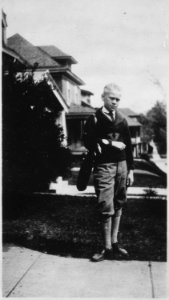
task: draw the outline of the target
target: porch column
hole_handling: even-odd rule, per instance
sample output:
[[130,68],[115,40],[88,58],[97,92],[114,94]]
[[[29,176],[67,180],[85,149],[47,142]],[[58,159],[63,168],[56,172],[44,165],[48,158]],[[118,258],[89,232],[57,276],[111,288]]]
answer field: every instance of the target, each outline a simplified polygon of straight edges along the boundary
[[66,119],[66,115],[64,110],[62,110],[61,112],[60,110],[59,116],[56,121],[56,124],[60,124],[62,126],[63,130],[64,138],[63,142],[63,146],[67,146],[67,132]]

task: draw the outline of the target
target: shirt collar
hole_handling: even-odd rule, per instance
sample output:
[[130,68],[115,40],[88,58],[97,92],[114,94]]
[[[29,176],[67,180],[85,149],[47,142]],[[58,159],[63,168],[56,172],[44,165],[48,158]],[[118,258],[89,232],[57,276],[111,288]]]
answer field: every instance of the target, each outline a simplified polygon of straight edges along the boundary
[[[110,115],[110,113],[104,105],[102,108],[102,112],[106,114]],[[114,118],[116,115],[116,113],[114,109],[113,112]]]
[[108,114],[109,114],[109,112],[104,105],[102,108],[102,112]]

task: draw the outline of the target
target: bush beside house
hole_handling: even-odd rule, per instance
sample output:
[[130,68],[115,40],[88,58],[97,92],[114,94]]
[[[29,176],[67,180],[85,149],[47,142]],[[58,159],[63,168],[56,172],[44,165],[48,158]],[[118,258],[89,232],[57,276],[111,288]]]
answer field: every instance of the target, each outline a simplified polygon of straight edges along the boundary
[[35,83],[32,74],[25,73],[19,76],[14,73],[9,73],[9,75],[4,77],[3,84],[3,163],[4,177],[3,175],[4,190],[25,191],[40,191],[48,189],[48,184],[58,176],[66,176],[68,172],[68,168],[71,161],[71,155],[69,150],[62,145],[64,138],[63,130],[61,126],[56,124],[56,120],[59,109],[54,101],[52,92],[49,88],[45,79]]

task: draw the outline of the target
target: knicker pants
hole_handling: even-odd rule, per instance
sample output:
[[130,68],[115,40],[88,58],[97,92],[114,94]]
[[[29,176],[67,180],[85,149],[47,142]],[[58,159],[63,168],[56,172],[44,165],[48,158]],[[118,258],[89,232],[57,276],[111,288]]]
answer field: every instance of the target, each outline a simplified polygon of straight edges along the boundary
[[98,200],[98,206],[99,212],[103,215],[114,215],[116,211],[122,208],[127,199],[126,194],[127,169],[127,165],[125,160],[115,163],[102,163],[95,166],[94,171],[94,182],[95,190]]

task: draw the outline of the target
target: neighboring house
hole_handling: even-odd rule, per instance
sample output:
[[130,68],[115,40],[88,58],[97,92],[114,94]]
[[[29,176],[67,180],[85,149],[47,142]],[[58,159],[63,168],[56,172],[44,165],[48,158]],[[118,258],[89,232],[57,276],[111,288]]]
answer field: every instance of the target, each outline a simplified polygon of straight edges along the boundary
[[[56,107],[60,110],[68,111],[68,106],[65,101],[56,84],[49,72],[47,71],[47,67],[54,67],[54,63],[50,58],[46,57],[45,58],[40,56],[40,53],[28,42],[19,35],[17,34],[15,35],[9,40],[6,39],[6,30],[7,26],[6,15],[2,10],[2,56],[3,74],[4,76],[9,73],[12,69],[13,71],[18,72],[30,71],[34,70],[36,64],[36,70],[34,74],[35,80],[39,80],[45,77],[50,88],[53,92],[53,94],[56,99]],[[42,61],[43,59],[43,63],[42,65]],[[37,65],[39,66],[37,69]],[[31,53],[31,55],[28,54]],[[44,64],[45,68],[43,66]]]
[[54,69],[49,69],[50,73],[51,73],[53,78],[61,91],[68,105],[75,104],[80,105],[81,103],[81,93],[80,86],[84,84],[84,82],[76,75],[71,71],[71,68],[72,64],[76,64],[77,62],[73,57],[67,54],[66,54],[56,47],[51,45],[52,46],[42,46],[36,47],[40,50],[46,55],[51,56],[52,60],[59,64],[59,67],[58,67],[53,70]]
[[88,104],[91,105],[91,96],[94,95],[93,93],[87,90],[81,89],[81,97],[82,101],[83,101]]
[[86,151],[86,150],[83,144],[83,136],[82,138],[84,124],[87,119],[89,116],[94,114],[95,113],[95,109],[92,107],[87,105],[83,102],[82,101],[81,105],[71,105],[71,106],[67,115],[68,140],[68,144],[72,152],[72,153],[76,155],[81,154]]
[[71,104],[69,111],[66,117],[67,117],[68,138],[68,144],[71,150],[74,155],[80,155],[84,152],[86,151],[86,150],[83,144],[83,132],[84,124],[90,115],[93,115],[95,112],[95,108],[90,105],[91,100],[90,97],[94,93],[81,89],[81,101],[77,104]]
[[[70,107],[69,112],[67,116],[68,128],[70,131],[68,135],[69,137],[69,144],[71,145],[71,149],[74,154],[81,154],[86,151],[86,150],[83,144],[83,126],[89,115],[93,115],[95,113],[96,109],[92,107],[88,104],[85,102],[83,100],[81,106],[73,105]],[[120,108],[119,110],[121,113],[126,119],[128,123],[130,131],[132,144],[133,154],[135,158],[140,157],[140,156],[144,151],[143,147],[143,143],[141,140],[141,131],[142,125],[138,122],[137,117],[137,115],[131,110],[127,108]]]
[[82,139],[82,134],[84,121],[88,118],[91,113],[93,114],[94,110],[91,106],[87,108],[85,106],[85,101],[82,97],[82,91],[79,87],[85,83],[79,78],[79,77],[72,72],[72,64],[76,64],[77,62],[73,57],[65,53],[55,46],[49,45],[51,46],[39,46],[38,48],[42,50],[46,54],[50,55],[54,61],[58,62],[62,66],[56,70],[49,70],[54,80],[60,89],[66,102],[69,106],[69,110],[66,114],[67,134],[67,138],[68,146],[71,150],[73,154],[81,154],[84,150]]
[[133,154],[135,158],[140,156],[143,152],[143,144],[141,140],[141,129],[142,125],[138,122],[137,118],[137,114],[132,111],[131,109],[125,108],[119,108],[120,112],[123,114],[127,121],[129,126],[131,137],[132,144],[133,150]]
[[[15,60],[16,65],[25,69],[32,72],[33,70],[36,78],[46,77],[49,85],[53,92],[57,107],[59,111],[56,122],[61,124],[69,147],[74,154],[82,154],[85,150],[82,139],[83,127],[85,122],[89,116],[95,112],[95,108],[92,107],[90,97],[94,94],[89,91],[80,88],[84,83],[77,75],[72,72],[72,65],[78,63],[72,56],[65,53],[54,45],[35,46],[20,35],[16,34],[7,39],[6,38],[6,15],[3,14],[2,24],[3,28],[3,63],[8,70],[9,68],[10,60],[14,63]],[[135,157],[138,157],[142,152],[142,145],[140,136],[141,134],[141,124],[137,121],[136,114],[129,109],[125,108],[126,109],[120,108],[121,112],[125,115],[129,124],[132,139],[133,151]]]
[[51,87],[56,99],[56,106],[58,107],[59,111],[56,122],[61,124],[63,128],[65,137],[67,137],[67,132],[66,119],[65,114],[68,112],[69,106],[60,88],[60,82],[55,80],[53,74],[57,74],[58,70],[62,69],[61,65],[56,61],[51,58],[51,57],[38,47],[35,46],[29,42],[20,35],[18,33],[7,39],[8,46],[21,56],[27,62],[28,68],[27,66],[27,71],[34,71],[35,77],[40,79],[40,77],[47,76],[49,86]]
[[[137,118],[137,114],[136,114],[131,110],[127,108],[119,108],[120,113],[125,117],[128,123],[130,131],[131,137],[132,147],[133,151],[133,155],[135,158],[140,157],[140,156],[144,151],[143,147],[143,143],[141,140],[141,131],[142,125],[138,122]],[[76,138],[75,140],[75,135],[74,138],[74,144],[75,142],[77,146],[81,145],[81,148],[80,150],[84,150],[85,149],[82,145],[83,145],[82,140],[82,130],[77,132],[77,127],[75,131],[74,130],[74,135],[76,131]],[[97,108],[95,109],[91,108],[88,104],[87,106],[89,107],[84,107],[84,115],[85,116],[85,109],[89,112],[90,110],[90,114],[94,114]],[[78,113],[78,111],[77,107],[74,107],[74,115]],[[82,127],[84,122],[81,121],[81,129]],[[79,137],[79,141],[77,138],[77,137]],[[84,121],[86,118],[84,117]],[[81,138],[81,143],[80,141]]]
[[[8,46],[21,56],[29,65],[28,70],[34,69],[35,74],[42,74],[42,72],[46,73],[47,72],[49,80],[55,91],[57,101],[59,101],[61,105],[60,116],[59,120],[64,129],[64,133],[69,142],[71,141],[71,137],[72,135],[71,131],[72,125],[69,117],[71,114],[72,107],[76,105],[83,111],[81,96],[81,91],[80,86],[85,83],[76,75],[71,71],[71,66],[77,62],[73,57],[63,52],[55,46],[35,46],[29,42],[20,35],[18,33],[7,39]],[[72,146],[70,143],[70,147],[72,150]],[[91,115],[89,113],[87,116]],[[79,116],[76,117],[79,119]]]

